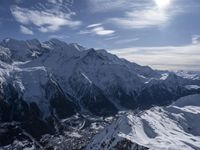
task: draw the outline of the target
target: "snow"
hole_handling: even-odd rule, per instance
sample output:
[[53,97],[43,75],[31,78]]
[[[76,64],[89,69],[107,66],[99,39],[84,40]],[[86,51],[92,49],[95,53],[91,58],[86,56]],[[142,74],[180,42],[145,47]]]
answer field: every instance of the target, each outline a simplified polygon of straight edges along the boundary
[[43,48],[50,49],[52,47],[50,45],[45,43],[41,43],[41,47]]
[[73,47],[79,51],[83,51],[87,48],[85,48],[76,43],[70,43],[72,44],[68,44]]
[[80,51],[81,51],[77,44],[73,44],[74,47]]
[[7,44],[10,40],[10,38],[6,38],[5,41]]
[[[80,83],[84,83],[84,88],[80,87],[80,93],[84,93],[88,86],[92,84],[101,90],[118,109],[120,107],[116,99],[116,93],[121,94],[121,92],[116,89],[121,89],[128,95],[134,95],[134,92],[142,89],[146,86],[156,83],[165,83],[172,86],[177,85],[175,76],[167,73],[160,73],[151,69],[151,68],[145,66],[141,66],[134,63],[131,63],[114,55],[108,53],[104,50],[95,51],[93,48],[88,50],[81,46],[75,43],[69,44],[55,39],[45,42],[40,43],[40,42],[36,40],[20,41],[12,39],[8,41],[2,41],[0,44],[1,54],[8,59],[12,56],[13,62],[9,63],[0,60],[0,82],[10,82],[18,91],[27,103],[35,102],[45,114],[48,114],[48,107],[49,103],[45,95],[44,86],[50,81],[54,82],[56,85],[58,84],[66,95],[69,93],[79,101],[81,96],[77,94],[77,89],[72,88],[74,86],[79,88]],[[193,85],[192,88],[197,88],[198,87]],[[31,56],[35,56],[34,60]],[[74,82],[70,83],[74,78]],[[54,77],[52,81],[52,76]]]
[[189,90],[196,89],[194,90],[200,89],[200,86],[196,85],[186,85],[185,88]]
[[83,73],[81,73],[87,81],[91,84],[92,84],[92,81]]
[[198,94],[194,94],[196,95],[192,95],[184,97],[181,98],[172,104],[172,106],[184,107],[185,106],[199,106],[200,108],[200,95]]
[[[140,66],[134,63],[131,63],[118,57],[108,53],[104,50],[95,51],[93,48],[88,50],[81,46],[75,43],[70,44],[54,39],[41,43],[37,40],[21,41],[12,39],[8,42],[1,42],[0,46],[1,45],[5,46],[9,48],[16,58],[12,65],[15,71],[18,70],[18,73],[13,73],[13,77],[17,75],[16,84],[22,92],[26,89],[30,89],[30,92],[24,94],[26,99],[27,98],[33,97],[37,98],[42,97],[42,93],[40,93],[35,89],[39,87],[40,80],[37,84],[35,83],[32,88],[34,95],[31,92],[31,88],[25,86],[27,85],[32,85],[28,82],[37,80],[41,78],[47,73],[52,73],[56,77],[57,81],[61,87],[67,93],[75,93],[71,87],[69,83],[70,78],[72,78],[76,72],[80,72],[84,79],[90,84],[94,84],[106,93],[111,93],[114,86],[118,87],[119,85],[126,93],[130,93],[137,89],[142,87],[144,82],[145,81],[149,80],[149,75],[147,76],[146,74],[156,74],[156,72],[151,69],[147,67]],[[24,74],[28,74],[31,80],[23,79]],[[38,79],[33,77],[34,74],[40,74],[41,76],[36,75]],[[42,66],[46,69],[36,67]],[[28,56],[34,56],[34,59]],[[32,49],[37,49],[33,52]],[[38,73],[42,71],[45,73]],[[76,97],[79,96],[71,94]],[[45,49],[44,53],[41,52]],[[45,77],[42,78],[46,81]],[[37,55],[41,53],[41,56]],[[25,80],[27,81],[22,81],[22,79]],[[18,82],[23,82],[21,84]]]
[[161,74],[162,77],[159,79],[162,80],[166,80],[168,78],[169,74],[167,73]]
[[67,135],[71,136],[69,137],[81,138],[83,136],[81,135],[77,132],[73,132]]
[[[168,149],[177,150],[193,150],[200,149],[200,130],[199,126],[200,122],[200,95],[197,94],[181,98],[176,102],[170,106],[166,107],[155,107],[149,110],[143,112],[137,115],[130,113],[121,117],[115,122],[107,128],[102,132],[94,137],[93,141],[88,145],[87,149],[101,149],[101,143],[107,144],[107,149],[111,149],[117,145],[121,140],[125,139],[139,145],[147,147],[151,150],[170,150]],[[114,138],[114,141],[109,141]]]
[[196,80],[200,80],[200,72],[195,71],[197,72],[187,71],[179,70],[181,71],[175,71],[176,74],[181,77],[188,79]]
[[106,117],[104,120],[108,122],[113,120],[115,118],[111,116],[110,117]]
[[32,146],[28,148],[24,148],[23,150],[35,150],[35,146],[33,144]]
[[13,84],[16,89],[17,89],[19,93],[23,93],[23,99],[27,101],[28,103],[33,102],[34,102],[38,105],[40,109],[44,114],[45,117],[48,113],[49,108],[48,103],[48,102],[45,97],[44,90],[42,87],[44,87],[47,83],[49,79],[48,78],[48,74],[44,66],[37,66],[39,67],[23,68],[24,69],[19,68],[15,68],[12,72],[12,76],[14,76],[13,80]]
[[[167,88],[174,88],[177,86],[182,85],[189,90],[193,89],[198,90],[200,86],[195,82],[185,84],[185,80],[181,78],[196,80],[200,77],[198,73],[188,72],[162,73],[155,71],[148,67],[138,65],[119,58],[116,56],[108,53],[104,50],[95,51],[94,49],[87,49],[75,43],[70,44],[54,39],[41,43],[37,40],[21,41],[10,39],[0,43],[0,76],[0,86],[5,82],[11,83],[27,103],[35,102],[43,113],[43,117],[47,117],[50,113],[49,106],[49,101],[45,94],[45,87],[49,81],[61,88],[66,95],[69,93],[80,102],[80,98],[91,84],[102,90],[105,95],[118,108],[120,108],[115,97],[115,93],[122,94],[123,91],[127,94],[134,94],[135,91],[140,90],[147,86],[154,84],[159,84],[163,85]],[[116,144],[125,139],[136,145],[147,147],[151,149],[160,149],[164,150],[171,149],[176,150],[180,149],[187,150],[200,148],[200,98],[199,94],[182,98],[168,107],[156,107],[136,115],[131,112],[121,112],[122,116],[110,126],[104,130],[99,134],[95,136],[94,140],[89,144],[88,149],[91,145],[95,149],[101,149],[100,144],[103,142],[108,145],[108,149],[112,149]],[[82,129],[86,123],[84,121],[77,130],[69,135],[70,137],[81,138],[81,135],[77,131]],[[91,123],[91,129],[99,130],[104,128],[97,123]],[[103,119],[110,123],[113,118],[110,117]],[[115,140],[109,144],[112,138]],[[125,90],[120,92],[118,89]],[[78,90],[80,95],[76,94]],[[54,90],[49,93],[54,93]],[[83,107],[81,109],[85,111]]]
[[31,56],[34,57],[38,56],[40,53],[35,51],[34,51]]
[[104,127],[100,125],[97,123],[92,123],[91,125],[91,129],[98,130],[100,130],[104,128]]

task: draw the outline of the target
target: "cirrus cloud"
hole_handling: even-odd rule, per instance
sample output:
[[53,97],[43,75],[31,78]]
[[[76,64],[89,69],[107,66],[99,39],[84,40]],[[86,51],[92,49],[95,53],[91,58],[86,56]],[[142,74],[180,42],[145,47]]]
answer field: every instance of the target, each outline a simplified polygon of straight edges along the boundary
[[114,34],[116,32],[114,30],[110,30],[106,29],[102,26],[103,25],[99,23],[97,24],[93,24],[89,25],[85,28],[88,28],[86,30],[82,30],[78,33],[81,34],[93,34],[101,36],[109,36]]
[[128,0],[124,1],[120,0],[87,0],[91,9],[93,13],[99,13],[112,12],[116,11],[117,16],[113,16],[109,18],[105,19],[105,23],[113,24],[121,28],[121,27],[127,29],[140,29],[147,28],[160,27],[164,27],[169,24],[173,17],[181,12],[184,12],[181,7],[174,5],[173,4],[175,0],[169,0],[164,3],[159,2],[164,0]]
[[[75,13],[69,10],[61,0],[58,1],[56,0],[49,2],[49,5],[53,7],[51,8],[46,8],[40,3],[39,3],[41,7],[41,8],[30,9],[24,8],[17,6],[12,6],[11,8],[11,12],[16,21],[22,24],[23,25],[34,25],[39,31],[44,32],[53,32],[58,31],[61,27],[66,26],[72,28],[74,28],[80,25],[81,25],[81,21],[75,20],[72,19],[72,18],[75,14]],[[58,3],[56,5],[54,2],[54,1]],[[62,9],[60,8],[61,6],[62,8]]]
[[22,25],[20,25],[20,30],[23,34],[32,35],[34,34],[33,31],[26,27]]
[[165,25],[170,18],[169,14],[162,10],[158,10],[157,8],[152,8],[150,9],[142,10],[132,11],[126,12],[124,17],[118,18],[113,18],[109,19],[109,22],[119,25],[125,28],[138,29],[145,28],[154,27],[162,25]]
[[192,43],[195,44],[199,44],[200,42],[200,35],[193,35],[192,38]]

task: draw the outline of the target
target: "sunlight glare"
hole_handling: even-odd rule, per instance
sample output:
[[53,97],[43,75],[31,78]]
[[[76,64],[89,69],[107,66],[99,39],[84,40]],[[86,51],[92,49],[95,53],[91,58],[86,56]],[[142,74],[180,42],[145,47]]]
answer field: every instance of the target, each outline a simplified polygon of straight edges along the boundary
[[163,9],[167,8],[171,3],[171,0],[154,0],[154,1],[156,4],[158,8]]

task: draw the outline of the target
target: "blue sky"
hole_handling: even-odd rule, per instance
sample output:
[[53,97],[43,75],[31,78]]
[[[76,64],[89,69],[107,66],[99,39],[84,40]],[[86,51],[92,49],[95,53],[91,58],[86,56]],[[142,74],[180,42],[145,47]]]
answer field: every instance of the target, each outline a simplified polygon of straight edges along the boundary
[[0,40],[9,37],[20,39],[31,39],[36,38],[43,41],[53,38],[57,38],[69,42],[75,42],[87,47],[101,48],[109,50],[109,52],[116,54],[119,56],[143,65],[149,65],[154,68],[163,69],[177,69],[200,70],[200,0],[0,0]]

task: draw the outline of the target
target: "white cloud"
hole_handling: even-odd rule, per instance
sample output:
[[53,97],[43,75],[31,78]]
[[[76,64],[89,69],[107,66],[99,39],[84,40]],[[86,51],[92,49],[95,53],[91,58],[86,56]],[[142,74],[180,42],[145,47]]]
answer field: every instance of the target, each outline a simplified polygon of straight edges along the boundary
[[102,26],[100,25],[102,24],[93,24],[88,26],[85,28],[89,28],[90,29],[80,31],[79,34],[93,34],[101,36],[109,36],[114,34],[116,32],[114,30],[110,30],[106,29]]
[[91,28],[103,25],[100,23],[95,23],[97,24],[92,24],[87,26],[87,28]]
[[126,0],[86,0],[88,1],[89,9],[90,11],[95,12],[105,12],[112,11],[118,9],[124,8],[126,5],[126,8],[130,6],[131,5],[128,5],[127,6],[127,2],[129,2],[129,4],[131,4],[131,1],[133,2],[133,0],[128,0],[124,1]]
[[117,11],[118,16],[116,17],[109,18],[104,22],[113,24],[123,28],[132,29],[150,28],[153,27],[164,27],[169,24],[173,16],[178,14],[180,11],[183,12],[182,9],[177,6],[173,5],[174,0],[125,0],[127,1],[121,0],[88,0],[89,5],[92,12],[98,12],[104,13],[108,11]]
[[[11,7],[11,12],[15,19],[20,23],[24,25],[35,25],[39,31],[44,32],[51,32],[58,31],[61,27],[66,26],[72,28],[74,28],[82,24],[81,23],[81,22],[72,19],[73,15],[75,15],[75,13],[70,11],[69,9],[65,7],[65,11],[59,7],[62,7],[62,3],[64,5],[62,0],[51,0],[51,7],[53,4],[53,8],[49,9],[44,7],[42,7],[42,10],[37,8],[33,9],[22,8],[17,6],[15,6]],[[58,3],[54,5],[54,1]]]
[[140,38],[132,38],[130,39],[124,39],[116,41],[115,40],[115,44],[124,44],[134,42],[140,40]]
[[20,31],[24,34],[33,35],[34,34],[33,31],[26,27],[22,25],[20,25]]
[[193,70],[199,70],[200,72],[200,57],[199,59],[200,53],[200,43],[196,44],[192,44],[181,46],[176,46],[156,47],[137,47],[112,50],[108,51],[119,56],[120,57],[128,59],[130,61],[138,63],[142,65],[149,65],[157,69],[169,69],[176,70],[180,69]]
[[170,17],[169,13],[166,13],[165,11],[157,9],[158,8],[152,8],[150,9],[140,10],[128,12],[126,12],[125,17],[119,18],[113,18],[108,21],[111,22],[115,24],[117,24],[125,28],[134,28],[132,29],[146,28],[158,26],[164,25],[169,21]]
[[200,42],[200,35],[193,35],[192,38],[192,43],[195,44],[199,44]]
[[117,12],[121,11],[128,10],[138,7],[143,7],[148,4],[152,4],[152,0],[86,0],[86,3],[87,1],[89,11],[91,11],[93,13],[105,13],[113,11],[117,11]]
[[96,27],[91,30],[92,32],[97,34],[98,35],[103,35],[101,36],[107,35],[111,35],[116,32],[113,30],[107,30],[103,28],[105,27]]
[[137,1],[134,3],[140,3],[140,5],[136,6],[133,8],[131,8],[125,12],[123,17],[117,17],[108,19],[108,22],[118,25],[119,25],[124,28],[135,29],[147,28],[158,27],[163,27],[165,26],[171,21],[172,17],[183,11],[181,9],[177,7],[173,7],[173,3],[172,5],[173,0],[168,0],[165,2],[159,2],[162,0],[152,0],[150,1]]
[[55,4],[64,2],[61,0],[48,0],[48,2]]

